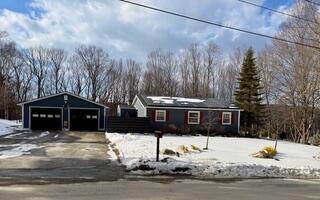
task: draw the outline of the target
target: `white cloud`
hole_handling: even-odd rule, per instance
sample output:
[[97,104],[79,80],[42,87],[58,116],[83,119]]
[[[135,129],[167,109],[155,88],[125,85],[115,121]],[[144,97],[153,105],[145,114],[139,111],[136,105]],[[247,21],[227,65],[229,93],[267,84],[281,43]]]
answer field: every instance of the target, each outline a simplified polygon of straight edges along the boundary
[[[71,50],[80,44],[94,44],[102,47],[114,57],[132,57],[142,61],[149,51],[157,48],[168,49],[175,51],[187,46],[193,41],[206,42],[213,39],[227,55],[232,48],[243,45],[247,46],[251,45],[259,49],[266,43],[267,39],[233,31],[159,13],[123,3],[116,0],[76,0],[72,1],[58,0],[32,0],[30,14],[24,14],[6,10],[0,11],[0,30],[6,30],[16,42],[23,47],[27,47],[39,45],[60,47]],[[285,18],[277,13],[268,14],[255,7],[232,0],[204,0],[200,1],[188,0],[171,1],[167,0],[136,0],[136,2],[143,3],[215,22],[272,35],[276,32],[280,24]]]

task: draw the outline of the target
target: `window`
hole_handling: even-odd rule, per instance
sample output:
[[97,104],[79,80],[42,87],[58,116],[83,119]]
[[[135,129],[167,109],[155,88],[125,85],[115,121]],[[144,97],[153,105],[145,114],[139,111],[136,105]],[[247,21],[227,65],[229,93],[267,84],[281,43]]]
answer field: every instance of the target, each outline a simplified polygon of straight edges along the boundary
[[92,119],[97,119],[97,115],[92,115]]
[[40,114],[40,118],[46,118],[46,114]]
[[200,124],[200,111],[189,111],[188,114],[188,124]]
[[91,119],[91,115],[86,115],[86,119]]
[[53,118],[53,115],[52,114],[48,114],[47,117],[48,118]]
[[166,120],[166,111],[164,110],[156,110],[155,117],[155,121],[160,122],[165,122]]
[[55,114],[55,118],[60,118],[60,114]]
[[38,118],[39,116],[39,114],[32,114],[32,117]]
[[231,117],[232,113],[230,112],[223,112],[222,115],[222,124],[225,125],[231,125]]

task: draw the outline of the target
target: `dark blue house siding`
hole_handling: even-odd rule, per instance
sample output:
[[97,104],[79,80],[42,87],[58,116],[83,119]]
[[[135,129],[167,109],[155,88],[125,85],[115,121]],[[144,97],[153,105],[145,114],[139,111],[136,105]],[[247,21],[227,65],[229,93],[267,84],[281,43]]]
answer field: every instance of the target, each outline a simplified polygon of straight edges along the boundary
[[[99,114],[100,119],[98,128],[101,130],[105,130],[106,128],[107,109],[104,107],[97,104],[92,103],[83,99],[70,95],[66,93],[61,93],[63,94],[59,95],[42,99],[29,102],[28,104],[28,102],[22,105],[23,111],[23,127],[26,128],[31,128],[29,127],[30,121],[29,123],[30,113],[30,108],[34,107],[49,108],[56,108],[63,109],[63,114],[62,112],[63,120],[64,121],[69,121],[69,109],[95,109],[99,110],[100,116]],[[66,104],[65,103],[64,99],[64,95],[68,95],[68,100]]]
[[[186,109],[175,109],[147,108],[147,116],[151,118],[152,127],[156,130],[175,131],[175,130],[184,132],[196,132],[205,130],[207,126],[209,116],[212,122],[214,120],[214,130],[216,133],[231,134],[238,134],[238,117],[239,111],[229,110],[216,110],[210,111],[206,110]],[[200,111],[200,124],[187,124],[187,115],[188,111]],[[154,119],[154,112],[157,110],[166,110],[166,112],[169,117],[165,122],[156,122]],[[231,121],[231,125],[222,125],[222,112],[231,112],[232,114]]]

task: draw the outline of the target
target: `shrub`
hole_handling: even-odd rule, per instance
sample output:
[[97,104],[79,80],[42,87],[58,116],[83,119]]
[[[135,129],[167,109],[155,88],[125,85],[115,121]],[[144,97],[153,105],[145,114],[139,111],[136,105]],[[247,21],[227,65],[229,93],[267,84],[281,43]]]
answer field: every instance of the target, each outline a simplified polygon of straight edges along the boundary
[[260,158],[274,158],[274,157],[277,153],[276,149],[274,147],[270,146],[269,146],[267,147],[266,147],[262,150],[258,152],[253,154],[253,157]]
[[188,147],[184,145],[180,145],[178,148],[177,152],[181,153],[181,154],[185,153],[189,153],[190,151]]
[[311,137],[310,136],[309,143],[313,145],[320,146],[320,134],[318,134],[320,133],[316,134]]
[[192,150],[195,151],[201,152],[201,149],[198,147],[194,145],[190,145]]
[[176,152],[170,149],[165,149],[161,151],[162,154],[167,155],[176,155]]
[[167,128],[166,128],[168,132],[173,133],[177,133],[178,131],[178,127],[174,124],[168,124]]
[[262,150],[266,153],[266,154],[273,158],[277,153],[276,149],[274,147],[270,146],[266,147]]

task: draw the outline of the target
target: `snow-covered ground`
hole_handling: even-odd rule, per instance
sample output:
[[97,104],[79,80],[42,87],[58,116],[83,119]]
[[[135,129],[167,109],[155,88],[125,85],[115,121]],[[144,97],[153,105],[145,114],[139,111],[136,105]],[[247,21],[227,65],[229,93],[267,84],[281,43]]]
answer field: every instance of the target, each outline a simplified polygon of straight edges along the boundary
[[[34,149],[38,149],[43,147],[40,146],[35,144],[14,144],[12,145],[0,145],[0,159],[2,159],[16,157],[27,154],[30,154],[30,151]],[[6,150],[1,150],[1,149],[5,149]]]
[[[240,138],[218,137],[211,137],[209,141],[209,150],[183,154],[179,157],[175,156],[160,155],[160,159],[168,157],[167,162],[155,162],[156,143],[156,139],[153,135],[106,133],[106,137],[119,149],[121,162],[130,170],[134,173],[143,174],[176,174],[180,173],[196,175],[223,177],[302,177],[320,177],[320,161],[314,157],[320,153],[320,147],[299,144],[283,141],[278,141],[278,153],[275,159],[264,159],[252,157],[252,154],[262,150],[265,146],[274,146],[274,141],[259,139]],[[202,149],[205,145],[206,141],[206,137],[200,136],[176,136],[164,135],[160,142],[160,149],[167,148],[176,151],[181,144],[187,146],[194,145]]]
[[[20,143],[22,144],[10,144],[8,145],[0,144],[0,159],[3,159],[17,157],[27,154],[30,154],[30,150],[42,148],[41,146],[34,144]],[[22,132],[14,133],[16,129],[17,130],[21,127],[21,123],[16,122],[18,121],[13,121],[2,119],[0,119],[0,136],[2,136],[7,139],[12,138],[25,134],[25,132]],[[36,136],[27,138],[28,139],[36,139],[47,136],[47,135],[51,133],[48,132],[43,132]]]
[[21,125],[21,123],[17,123],[17,121],[13,121],[2,119],[0,119],[0,136],[2,135],[6,135],[12,133],[16,127]]

